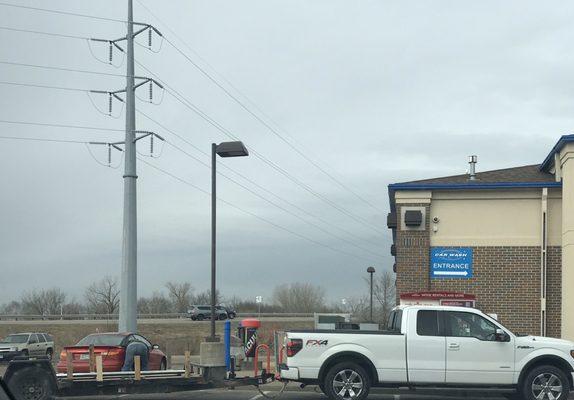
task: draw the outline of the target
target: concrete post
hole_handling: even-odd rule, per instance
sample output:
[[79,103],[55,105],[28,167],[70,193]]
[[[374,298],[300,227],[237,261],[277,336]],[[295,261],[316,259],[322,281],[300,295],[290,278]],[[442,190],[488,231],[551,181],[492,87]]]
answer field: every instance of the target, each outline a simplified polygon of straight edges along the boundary
[[567,143],[560,152],[560,161],[563,185],[562,190],[562,270],[561,333],[562,338],[574,341],[574,291],[571,290],[572,283],[574,283],[574,143]]

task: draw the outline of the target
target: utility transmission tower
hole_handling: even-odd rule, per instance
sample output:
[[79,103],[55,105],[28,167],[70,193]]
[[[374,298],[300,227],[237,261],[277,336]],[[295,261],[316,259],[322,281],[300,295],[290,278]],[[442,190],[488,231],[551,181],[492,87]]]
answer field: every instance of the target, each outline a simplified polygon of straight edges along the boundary
[[136,187],[137,175],[136,168],[135,117],[135,91],[133,17],[133,0],[128,0],[127,45],[126,96],[125,164],[124,175],[123,241],[122,246],[122,260],[120,294],[120,306],[118,331],[123,332],[137,332],[137,194]]
[[[91,93],[107,94],[109,98],[109,112],[111,116],[113,100],[117,100],[125,103],[126,118],[125,123],[125,138],[124,142],[106,143],[92,143],[108,145],[108,164],[111,164],[111,148],[120,150],[119,145],[124,145],[124,190],[123,225],[122,259],[120,289],[120,306],[118,331],[123,332],[137,332],[137,197],[136,142],[149,136],[151,141],[151,150],[153,154],[153,137],[163,141],[162,137],[153,132],[136,130],[135,103],[135,90],[145,84],[149,83],[149,91],[150,103],[152,100],[154,84],[162,89],[162,85],[154,79],[135,76],[134,67],[134,37],[148,30],[148,44],[151,49],[152,33],[163,36],[157,29],[148,24],[134,23],[133,18],[133,0],[128,0],[127,36],[115,40],[91,39],[97,42],[108,42],[110,46],[110,62],[111,64],[113,46],[126,54],[126,85],[125,89],[109,92],[97,90]],[[126,51],[118,43],[126,40]],[[120,97],[120,93],[125,93],[125,100]],[[134,33],[134,26],[139,26],[138,30]]]

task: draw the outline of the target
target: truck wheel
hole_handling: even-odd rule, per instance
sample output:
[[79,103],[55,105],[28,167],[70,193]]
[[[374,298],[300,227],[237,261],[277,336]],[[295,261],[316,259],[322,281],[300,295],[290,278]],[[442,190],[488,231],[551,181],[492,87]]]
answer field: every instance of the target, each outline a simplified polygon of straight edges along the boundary
[[357,364],[352,362],[341,362],[330,369],[325,376],[324,387],[324,392],[330,400],[346,400],[351,399],[358,400],[362,400],[368,397],[371,384],[369,376],[363,368]]
[[204,318],[203,314],[200,314],[197,316],[197,320],[202,321]]
[[524,380],[522,387],[522,394],[525,400],[564,400],[568,398],[570,390],[570,384],[568,379],[562,370],[550,365],[535,367],[529,372]]
[[9,380],[8,385],[15,398],[19,400],[47,400],[52,398],[52,386],[48,374],[43,369],[36,367],[27,367],[15,372]]
[[46,357],[51,361],[53,357],[53,350],[51,349],[47,349],[46,353]]

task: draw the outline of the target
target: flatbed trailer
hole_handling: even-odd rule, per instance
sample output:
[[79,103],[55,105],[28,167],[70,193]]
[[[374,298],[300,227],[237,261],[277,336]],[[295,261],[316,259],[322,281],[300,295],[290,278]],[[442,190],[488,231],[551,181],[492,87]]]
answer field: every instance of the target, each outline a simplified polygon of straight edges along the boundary
[[3,378],[5,382],[18,400],[47,400],[53,397],[135,394],[165,393],[206,389],[245,386],[257,386],[272,382],[275,376],[264,369],[260,375],[252,377],[216,379],[209,367],[196,366],[194,373],[184,370],[144,371],[138,372],[95,372],[67,374],[57,374],[49,359],[18,359],[10,362]]

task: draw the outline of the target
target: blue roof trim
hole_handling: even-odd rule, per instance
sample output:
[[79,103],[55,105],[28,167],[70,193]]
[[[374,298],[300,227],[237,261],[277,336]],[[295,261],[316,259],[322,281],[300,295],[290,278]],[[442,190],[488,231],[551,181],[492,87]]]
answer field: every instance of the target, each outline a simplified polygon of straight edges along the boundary
[[566,143],[574,142],[574,135],[563,135],[558,141],[547,156],[540,166],[540,170],[547,172],[550,168],[554,161],[554,155],[560,151]]
[[462,190],[460,189],[469,190],[493,189],[510,188],[558,188],[562,187],[562,182],[495,182],[491,183],[462,183],[430,184],[402,183],[390,184],[388,187],[389,191],[393,190]]

